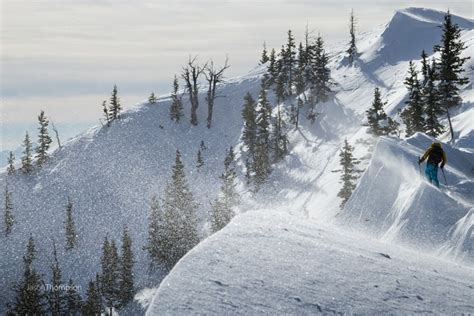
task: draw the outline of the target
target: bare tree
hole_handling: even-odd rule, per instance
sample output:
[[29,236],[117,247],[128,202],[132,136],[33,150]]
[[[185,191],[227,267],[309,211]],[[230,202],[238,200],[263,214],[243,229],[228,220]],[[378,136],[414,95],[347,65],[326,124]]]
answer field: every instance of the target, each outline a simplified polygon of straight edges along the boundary
[[59,133],[53,121],[51,119],[51,125],[53,130],[55,134],[55,135],[58,145],[59,148],[62,148],[61,141],[60,143]]
[[197,109],[199,105],[198,95],[199,85],[198,81],[199,77],[204,71],[208,64],[202,66],[198,65],[196,60],[197,56],[192,59],[191,60],[191,56],[185,68],[184,66],[181,76],[185,82],[186,87],[186,91],[189,93],[189,97],[191,105],[191,125],[198,125],[197,113]]
[[204,73],[209,86],[208,85],[208,90],[206,99],[208,103],[208,111],[207,124],[207,128],[211,128],[213,112],[214,102],[217,96],[216,92],[218,84],[222,82],[224,78],[224,71],[231,66],[228,63],[228,57],[226,57],[225,64],[221,67],[215,68],[212,58],[205,68],[206,72]]

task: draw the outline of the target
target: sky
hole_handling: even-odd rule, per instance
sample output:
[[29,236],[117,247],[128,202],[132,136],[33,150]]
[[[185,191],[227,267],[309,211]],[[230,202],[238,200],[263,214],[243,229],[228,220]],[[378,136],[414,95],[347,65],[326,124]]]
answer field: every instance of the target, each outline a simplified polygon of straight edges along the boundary
[[99,123],[102,101],[108,98],[115,83],[125,108],[146,99],[152,91],[159,95],[170,93],[173,76],[178,73],[191,54],[203,62],[211,58],[218,64],[223,63],[227,54],[231,67],[225,74],[229,77],[245,74],[258,64],[263,42],[269,47],[279,48],[285,40],[287,30],[292,29],[298,40],[302,39],[306,23],[313,32],[319,32],[328,43],[348,41],[348,16],[353,7],[356,16],[358,32],[364,32],[389,21],[395,10],[413,6],[445,10],[449,8],[452,13],[472,18],[472,1],[409,1],[385,0],[381,1],[323,0],[167,0],[0,0],[1,23],[0,42],[0,151],[14,149],[20,145],[26,130],[36,135],[36,118],[42,108],[55,123],[63,140]]

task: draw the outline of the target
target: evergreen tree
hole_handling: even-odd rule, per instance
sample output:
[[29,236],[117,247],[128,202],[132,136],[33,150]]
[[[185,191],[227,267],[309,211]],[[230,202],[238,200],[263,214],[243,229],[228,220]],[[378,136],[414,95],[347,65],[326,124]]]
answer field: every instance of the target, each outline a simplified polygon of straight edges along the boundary
[[101,298],[99,287],[100,286],[92,281],[90,281],[88,287],[87,293],[87,297],[84,306],[83,304],[82,313],[84,315],[101,315],[102,311]]
[[113,312],[113,309],[119,307],[120,300],[119,295],[119,259],[117,249],[114,241],[109,242],[107,237],[105,237],[103,245],[103,253],[101,259],[102,272],[100,278],[101,292],[105,301],[105,303],[109,310],[111,316]]
[[117,87],[115,84],[112,92],[110,100],[109,113],[109,120],[112,121],[119,118],[122,107],[120,103],[120,98],[119,100]]
[[69,279],[66,292],[66,314],[75,316],[80,314],[82,307],[82,299],[81,297],[77,291],[77,287],[74,283],[72,279]]
[[401,112],[401,116],[406,126],[406,135],[409,136],[413,135],[416,132],[423,132],[424,130],[423,105],[422,103],[421,96],[420,83],[417,76],[418,74],[412,61],[410,61],[409,66],[409,74],[404,83],[407,87],[409,94],[409,99],[405,102],[406,106],[405,109]]
[[167,247],[164,247],[165,236],[163,235],[166,231],[164,217],[163,213],[161,212],[159,203],[155,195],[151,201],[149,221],[148,234],[147,245],[145,249],[148,253],[151,260],[151,264],[154,265],[161,261],[165,259],[164,254],[161,252]]
[[264,41],[263,45],[263,49],[260,61],[260,64],[266,64],[269,60],[269,58],[266,47],[266,43]]
[[13,226],[15,222],[15,220],[13,214],[13,204],[11,194],[8,189],[8,185],[5,185],[5,201],[4,205],[5,209],[4,214],[5,236],[7,237],[12,231]]
[[284,82],[285,96],[292,96],[292,89],[294,81],[294,66],[296,62],[296,49],[295,40],[291,30],[288,30],[287,36],[287,42],[285,47],[282,53],[282,67],[281,72],[285,74],[283,78],[285,78],[287,82]]
[[349,24],[350,30],[350,35],[351,39],[349,43],[349,47],[347,51],[346,51],[348,55],[349,61],[352,64],[357,55],[356,39],[355,34],[355,21],[354,12],[355,11],[351,10],[350,19],[350,26]]
[[183,107],[182,98],[179,94],[178,89],[179,91],[179,84],[177,76],[175,75],[173,83],[173,91],[171,95],[172,102],[170,108],[170,116],[171,120],[177,123],[180,121],[183,116]]
[[286,124],[281,115],[280,105],[278,105],[277,108],[278,109],[277,114],[277,118],[273,120],[273,125],[271,138],[273,153],[274,162],[277,162],[284,158],[288,153],[288,138],[286,134]]
[[132,249],[132,241],[127,228],[128,227],[124,227],[122,238],[122,253],[120,263],[119,293],[120,301],[122,307],[128,304],[133,300],[134,292],[134,272],[133,274],[134,257]]
[[271,172],[270,149],[270,132],[271,106],[267,98],[267,94],[263,86],[260,91],[259,102],[259,106],[257,111],[256,126],[256,136],[255,157],[253,161],[252,169],[254,173],[254,182],[256,191],[260,190],[259,189],[268,178]]
[[197,205],[189,188],[184,171],[184,166],[181,160],[181,154],[177,149],[175,163],[172,169],[172,177],[166,186],[163,204],[163,210],[165,222],[165,232],[163,232],[164,239],[161,245],[164,249],[161,252],[164,258],[165,265],[169,268],[173,267],[179,259],[195,246],[199,241],[197,230],[197,214],[196,216]]
[[49,291],[47,295],[49,306],[49,313],[54,316],[58,316],[66,314],[67,306],[66,307],[67,302],[65,294],[62,289],[62,274],[57,256],[56,244],[53,241],[53,262],[51,266],[51,274],[52,276]]
[[457,24],[453,24],[449,10],[444,18],[442,39],[440,44],[434,47],[435,51],[440,53],[437,70],[439,83],[438,87],[441,99],[441,104],[443,104],[447,113],[451,136],[451,140],[454,140],[454,131],[453,131],[449,109],[460,104],[462,100],[459,94],[459,86],[469,83],[469,79],[461,75],[464,71],[463,67],[464,63],[471,57],[460,57],[465,47],[465,43],[461,41],[461,30]]
[[47,152],[51,144],[52,140],[48,133],[48,128],[49,122],[45,115],[43,110],[38,117],[39,125],[38,146],[36,149],[37,166],[41,168],[42,165],[48,160],[49,156]]
[[311,80],[311,107],[309,115],[310,119],[314,114],[315,116],[314,109],[315,105],[321,102],[326,102],[329,97],[329,93],[331,92],[330,85],[330,71],[328,67],[328,58],[325,52],[324,47],[324,43],[322,37],[318,36],[314,45],[312,56],[311,65],[313,74]]
[[224,171],[220,177],[222,183],[219,196],[212,205],[211,216],[211,227],[213,233],[218,231],[228,224],[234,215],[233,207],[235,207],[239,200],[239,195],[236,190],[236,181],[237,175],[235,171],[235,156],[232,146],[226,153],[226,156],[224,162]]
[[72,202],[68,196],[68,201],[66,207],[66,220],[65,224],[66,244],[66,250],[72,250],[77,244],[77,236],[73,217],[72,212],[73,206]]
[[424,50],[423,49],[421,54],[422,60],[422,71],[421,71],[423,79],[422,82],[422,86],[423,88],[426,84],[428,80],[430,66],[429,66],[427,58],[428,56]]
[[422,101],[425,111],[426,118],[425,121],[425,132],[429,135],[436,138],[437,137],[444,132],[444,128],[439,121],[439,117],[444,114],[444,111],[441,104],[441,97],[436,85],[436,64],[433,58],[432,66],[428,68],[427,80],[422,90]]
[[151,104],[155,104],[157,102],[157,98],[154,93],[155,92],[152,92],[149,97],[148,100],[149,103]]
[[256,155],[256,149],[257,127],[256,119],[257,117],[256,108],[256,104],[250,93],[247,93],[244,99],[245,101],[244,108],[242,112],[242,116],[244,121],[244,126],[242,136],[243,143],[247,150],[246,167],[247,172],[246,176],[248,181],[250,180],[250,176],[253,171],[253,161]]
[[269,59],[268,67],[267,68],[267,72],[269,76],[268,80],[267,80],[266,84],[268,87],[272,85],[275,81],[277,76],[278,76],[278,70],[276,53],[275,49],[272,48]]
[[107,124],[108,126],[110,123],[111,115],[109,109],[108,109],[106,101],[104,100],[102,104],[103,114]]
[[10,175],[14,175],[16,172],[15,165],[14,167],[15,157],[12,151],[11,150],[9,154],[8,161],[7,174]]
[[199,169],[200,168],[204,165],[204,162],[201,151],[202,150],[198,149],[197,156],[197,163],[196,167]]
[[206,149],[207,151],[207,146],[206,148],[205,144],[203,140],[201,140],[200,147],[201,152],[205,151]]
[[33,267],[33,262],[36,257],[36,250],[33,237],[30,236],[28,241],[26,254],[23,258],[24,266],[23,281],[18,285],[17,285],[15,290],[17,295],[13,311],[18,315],[44,315],[45,296],[42,287],[42,281],[40,276]]
[[389,134],[394,133],[397,127],[397,123],[387,116],[383,108],[386,103],[382,102],[381,97],[380,91],[377,86],[374,91],[374,99],[371,107],[366,111],[368,123],[369,128],[371,133],[377,136],[385,135]]
[[360,162],[353,157],[353,152],[354,148],[347,141],[347,139],[345,139],[343,147],[339,156],[340,160],[341,169],[341,173],[340,182],[344,185],[338,193],[338,197],[343,198],[339,208],[343,209],[346,203],[347,202],[356,186],[354,182],[357,178],[357,173],[361,172],[354,167]]
[[24,174],[29,174],[33,171],[32,154],[32,145],[27,131],[25,137],[23,144],[24,148],[23,154],[25,155],[22,158],[22,166],[21,168]]

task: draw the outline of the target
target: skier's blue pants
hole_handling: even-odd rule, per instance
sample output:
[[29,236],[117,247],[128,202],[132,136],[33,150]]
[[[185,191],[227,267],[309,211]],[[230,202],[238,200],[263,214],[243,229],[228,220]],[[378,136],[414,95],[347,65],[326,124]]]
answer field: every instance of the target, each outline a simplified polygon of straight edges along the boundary
[[438,166],[433,164],[427,164],[425,170],[425,174],[429,182],[433,184],[434,183],[439,189],[438,172]]

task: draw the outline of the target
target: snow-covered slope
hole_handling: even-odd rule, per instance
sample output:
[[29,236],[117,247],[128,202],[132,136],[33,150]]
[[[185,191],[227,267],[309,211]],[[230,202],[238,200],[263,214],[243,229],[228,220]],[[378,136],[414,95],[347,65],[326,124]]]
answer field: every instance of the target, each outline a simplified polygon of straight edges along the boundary
[[437,314],[455,314],[468,313],[474,311],[474,285],[473,270],[418,253],[401,249],[390,244],[368,241],[365,237],[351,236],[332,227],[322,225],[315,221],[291,216],[286,212],[264,209],[239,215],[222,231],[210,237],[186,255],[163,281],[146,315],[232,314],[241,315],[320,315],[346,314],[364,315],[432,313]]
[[[419,180],[415,165],[403,169],[407,175],[394,176],[394,191],[415,197],[409,207],[390,190],[383,191],[385,204],[357,204],[358,199],[370,194],[370,185],[362,185],[350,202],[352,213],[347,210],[339,215],[338,180],[338,152],[345,137],[356,147],[355,155],[363,160],[362,167],[367,168],[360,184],[384,180],[372,176],[384,155],[384,149],[393,150],[398,158],[411,160],[422,152],[428,141],[420,136],[409,141],[381,140],[373,153],[373,140],[364,127],[365,111],[372,101],[374,87],[379,86],[387,103],[386,111],[394,116],[407,94],[403,82],[408,66],[408,58],[417,58],[423,47],[429,53],[433,45],[439,42],[439,30],[436,26],[442,19],[442,13],[421,9],[408,9],[397,12],[384,29],[365,34],[359,41],[361,55],[354,68],[344,64],[344,47],[337,47],[330,52],[334,94],[331,100],[316,107],[320,114],[313,125],[303,119],[299,130],[290,131],[290,155],[275,167],[268,185],[256,201],[249,193],[239,169],[242,210],[281,208],[285,212],[269,222],[266,212],[239,216],[230,227],[210,238],[184,258],[166,279],[155,300],[166,307],[173,303],[169,295],[188,292],[194,295],[192,303],[185,303],[188,312],[199,312],[198,300],[208,300],[196,271],[214,271],[206,258],[212,253],[229,255],[237,266],[248,265],[256,275],[266,273],[261,295],[274,298],[260,310],[278,311],[277,298],[283,300],[281,312],[318,311],[309,295],[322,295],[317,303],[323,311],[341,310],[339,303],[353,302],[354,311],[376,312],[376,308],[364,310],[356,301],[363,298],[367,304],[386,299],[386,310],[393,310],[410,300],[410,311],[429,302],[425,297],[445,303],[432,308],[440,313],[453,311],[448,299],[427,290],[431,283],[443,289],[454,286],[448,297],[459,295],[461,304],[473,288],[467,288],[469,268],[438,262],[435,269],[448,280],[440,280],[428,270],[427,259],[412,260],[408,252],[392,250],[392,246],[368,242],[353,250],[349,245],[361,241],[301,219],[344,222],[348,227],[371,228],[354,214],[364,211],[385,230],[375,231],[377,237],[414,243],[415,231],[420,224],[424,228],[418,247],[461,257],[470,265],[472,226],[472,175],[468,177],[468,165],[450,157],[474,151],[472,118],[474,97],[471,86],[464,87],[462,93],[465,102],[453,115],[454,128],[459,137],[454,149],[449,151],[448,180],[459,184],[447,194],[433,195],[434,189]],[[240,157],[241,112],[244,95],[248,92],[257,97],[262,69],[258,67],[248,75],[231,80],[221,87],[220,93],[226,97],[216,100],[213,128],[208,129],[202,124],[196,127],[189,125],[189,103],[185,100],[185,119],[178,126],[168,119],[169,99],[163,98],[156,104],[142,103],[107,128],[95,128],[77,137],[55,151],[49,164],[35,176],[27,177],[20,174],[8,180],[13,199],[16,221],[12,235],[0,241],[0,312],[13,295],[12,286],[21,276],[21,260],[29,234],[36,238],[39,253],[37,267],[48,278],[52,241],[58,242],[64,278],[72,278],[83,287],[98,272],[102,240],[106,235],[118,241],[123,225],[128,225],[133,239],[136,261],[135,272],[138,289],[158,286],[162,276],[148,277],[148,259],[142,247],[146,244],[149,204],[152,195],[161,194],[168,179],[176,148],[182,152],[188,178],[198,203],[203,237],[208,233],[204,224],[210,202],[217,194],[225,149],[232,145],[236,147],[239,168],[244,164]],[[350,275],[343,272],[350,262],[357,259],[361,270],[353,270],[357,274],[370,273],[362,266],[373,267],[376,278],[389,283],[383,292],[374,287],[374,299],[357,296],[356,290],[368,290],[362,285],[356,286],[357,279],[347,288],[348,300],[330,294],[342,290],[341,283],[350,281]],[[64,253],[64,232],[65,206],[68,196],[72,198],[80,246],[72,252]],[[405,35],[415,36],[428,25],[437,31],[405,55],[391,56],[387,48],[403,40]],[[295,277],[294,292],[305,282],[307,288],[327,288],[327,293],[307,291],[305,297],[285,298],[285,283],[278,280],[283,271]],[[392,272],[405,265],[414,266],[424,281],[419,285],[425,290],[414,291],[411,273],[402,273],[406,287],[398,286]],[[322,275],[310,282],[321,257],[333,258],[324,267],[341,259],[341,265],[326,277]],[[430,197],[437,195],[436,204],[455,209],[450,214],[431,217],[428,211],[416,214],[417,207],[429,210]],[[245,280],[231,291],[232,302],[253,302],[245,290]],[[215,263],[216,271],[236,280],[246,271],[228,269],[229,261]],[[472,45],[472,21],[455,16],[455,21],[464,27],[463,39]],[[226,298],[225,281],[217,280],[215,289],[208,288],[217,300]],[[196,153],[202,140],[208,148],[203,153],[205,165],[198,173],[196,166]],[[290,237],[282,226],[284,222],[296,222],[295,234],[308,237]],[[388,250],[396,252],[401,259],[388,260],[376,254]],[[204,122],[206,115],[204,92],[199,110],[199,122]],[[467,74],[472,82],[474,61],[470,59]],[[299,267],[294,259],[303,255],[310,257]],[[247,257],[244,247],[254,243],[258,245]],[[391,166],[382,166],[386,174],[399,171]],[[0,186],[3,193],[6,175],[0,174]],[[179,274],[194,274],[196,278],[182,279]],[[240,254],[243,259],[227,252],[227,248]],[[381,264],[393,262],[392,271]],[[339,278],[335,287],[328,281],[333,278]],[[269,256],[265,263],[256,259],[261,256]],[[295,252],[279,252],[293,246]],[[390,223],[383,215],[396,218]],[[282,255],[278,258],[271,257],[269,253]],[[232,248],[233,238],[240,238]],[[167,285],[175,291],[166,292]],[[259,282],[251,285],[258,290]],[[412,29],[403,28],[406,22]]]

